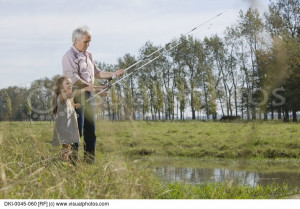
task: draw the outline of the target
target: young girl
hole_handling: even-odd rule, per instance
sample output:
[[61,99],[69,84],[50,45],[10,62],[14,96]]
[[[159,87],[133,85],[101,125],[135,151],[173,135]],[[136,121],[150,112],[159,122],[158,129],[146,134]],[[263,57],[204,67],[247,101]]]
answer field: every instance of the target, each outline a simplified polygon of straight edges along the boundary
[[52,146],[62,146],[61,156],[63,160],[63,165],[72,167],[72,164],[70,163],[71,147],[72,143],[78,143],[80,139],[78,127],[77,122],[77,116],[74,107],[79,108],[78,104],[74,105],[72,97],[72,84],[70,78],[64,76],[57,79],[56,83],[56,87],[54,91],[53,106],[54,107],[53,112],[55,116],[55,125],[53,133]]

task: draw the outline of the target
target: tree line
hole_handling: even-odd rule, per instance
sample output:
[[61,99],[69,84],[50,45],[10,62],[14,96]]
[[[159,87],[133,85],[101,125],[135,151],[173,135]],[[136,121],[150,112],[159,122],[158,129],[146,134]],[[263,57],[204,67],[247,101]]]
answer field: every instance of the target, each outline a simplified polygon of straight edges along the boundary
[[[235,24],[227,27],[222,36],[216,35],[202,39],[192,36],[185,36],[172,40],[170,44],[166,45],[164,50],[159,50],[162,46],[156,46],[150,42],[145,43],[140,49],[137,56],[126,54],[118,60],[116,65],[104,63],[99,63],[100,70],[113,71],[118,68],[126,68],[140,60],[144,60],[126,73],[132,72],[132,75],[112,87],[107,98],[97,99],[97,114],[99,118],[107,117],[112,120],[137,119],[171,120],[178,119],[183,120],[190,116],[192,120],[202,118],[215,120],[220,116],[224,115],[231,116],[238,115],[245,120],[274,118],[297,121],[297,113],[300,109],[300,16],[300,2],[296,0],[278,0],[269,4],[268,11],[261,15],[254,7],[240,12]],[[22,120],[26,119],[45,120],[52,119],[50,102],[51,96],[51,89],[57,76],[51,78],[45,78],[34,81],[29,88],[13,86],[0,90],[0,120]],[[154,58],[155,60],[139,70],[136,69]]]

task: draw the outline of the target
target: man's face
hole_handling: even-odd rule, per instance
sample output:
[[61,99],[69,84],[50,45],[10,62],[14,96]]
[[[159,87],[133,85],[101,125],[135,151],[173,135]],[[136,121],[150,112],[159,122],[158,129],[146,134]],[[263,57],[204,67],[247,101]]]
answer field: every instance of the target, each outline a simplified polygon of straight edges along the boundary
[[75,47],[81,52],[85,52],[89,46],[89,44],[91,40],[91,35],[87,34],[84,34],[80,40],[76,39],[75,43]]

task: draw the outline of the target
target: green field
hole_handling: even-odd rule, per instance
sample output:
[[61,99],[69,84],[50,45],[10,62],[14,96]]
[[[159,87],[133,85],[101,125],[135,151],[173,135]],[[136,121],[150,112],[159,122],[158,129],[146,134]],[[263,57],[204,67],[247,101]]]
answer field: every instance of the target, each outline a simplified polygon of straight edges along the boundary
[[101,141],[101,147],[104,152],[108,152],[114,149],[116,143],[121,146],[121,152],[129,156],[136,155],[146,155],[184,157],[207,158],[224,158],[228,159],[247,158],[300,158],[300,124],[272,122],[240,123],[188,122],[152,122],[148,123],[144,122],[135,122],[131,123],[125,122],[114,123],[104,122],[99,124],[99,134]]
[[[198,199],[247,198],[281,198],[299,193],[299,188],[286,185],[272,185],[255,187],[234,185],[227,183],[221,183],[194,185],[187,185],[180,183],[165,183],[153,174],[153,170],[146,164],[135,162],[134,158],[153,157],[186,158],[219,158],[231,160],[238,159],[251,159],[255,162],[263,162],[273,160],[287,162],[292,161],[298,165],[300,161],[300,133],[299,124],[272,122],[240,123],[198,122],[116,122],[100,121],[97,125],[97,134],[98,138],[96,162],[93,166],[80,161],[76,167],[70,168],[63,167],[59,158],[59,149],[51,146],[53,123],[45,122],[35,122],[31,125],[27,122],[0,122],[0,198],[4,199],[17,198],[81,198],[88,199],[92,198],[127,199],[158,199],[162,198],[173,199],[185,199],[194,198]],[[82,145],[80,152],[82,157]]]

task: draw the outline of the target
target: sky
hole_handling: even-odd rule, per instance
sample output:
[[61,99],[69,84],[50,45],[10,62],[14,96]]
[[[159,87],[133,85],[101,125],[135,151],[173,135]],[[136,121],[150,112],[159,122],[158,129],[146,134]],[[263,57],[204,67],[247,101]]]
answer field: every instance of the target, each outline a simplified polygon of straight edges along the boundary
[[111,64],[116,64],[118,59],[128,53],[137,57],[140,48],[148,41],[156,45],[164,45],[174,39],[222,13],[222,15],[205,25],[200,27],[190,34],[197,38],[208,37],[215,34],[222,35],[227,27],[235,24],[240,10],[246,11],[250,6],[254,6],[262,12],[267,10],[268,0],[160,0],[0,0],[0,89],[15,85],[22,87],[28,87],[32,81],[46,77],[50,78],[58,74],[62,74],[62,57],[72,45],[71,35],[74,29],[85,24],[92,30],[92,39],[88,51],[92,53],[94,60]]

